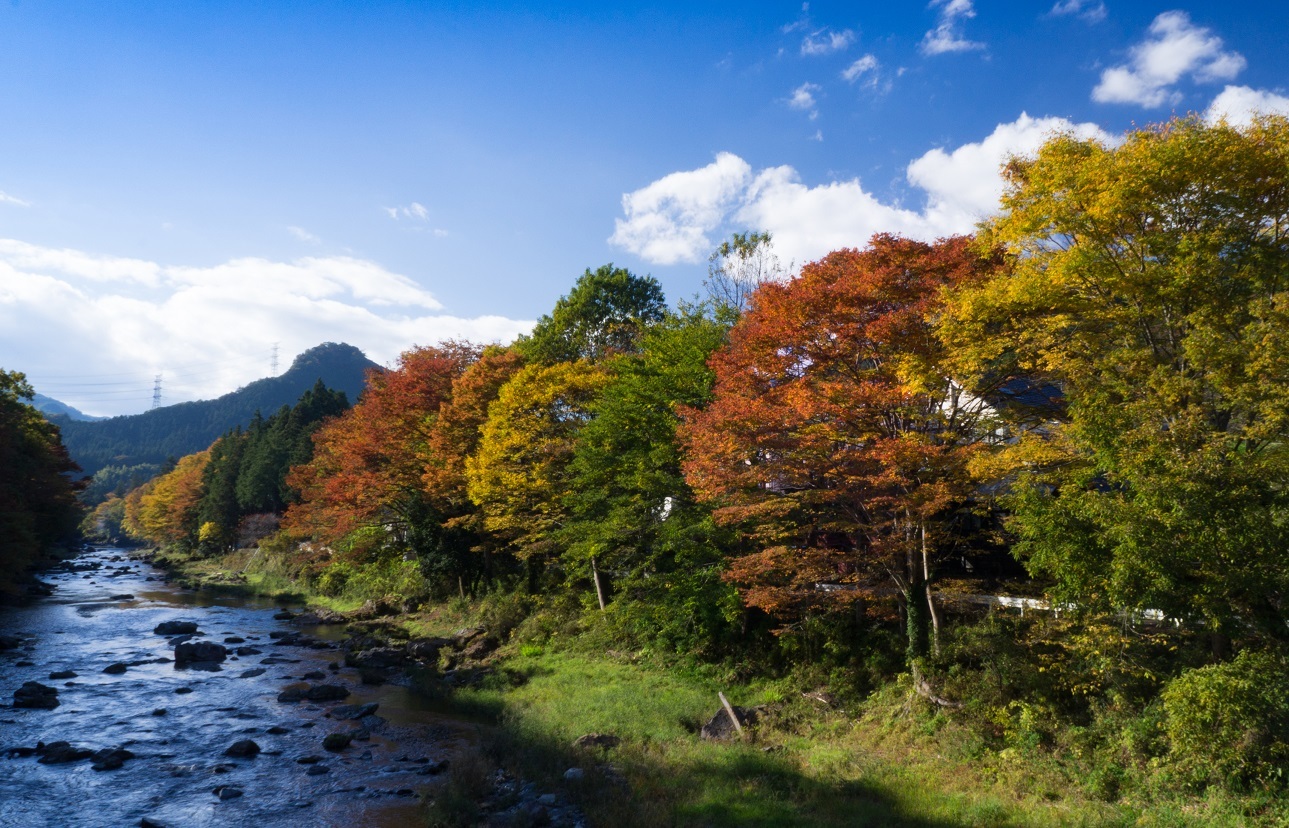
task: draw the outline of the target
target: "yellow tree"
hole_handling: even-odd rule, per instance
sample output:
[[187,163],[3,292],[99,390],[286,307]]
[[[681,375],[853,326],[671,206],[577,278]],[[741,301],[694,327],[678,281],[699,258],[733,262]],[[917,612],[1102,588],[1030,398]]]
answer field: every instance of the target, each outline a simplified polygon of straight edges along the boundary
[[1033,157],[1009,164],[1004,209],[982,238],[1010,251],[1013,267],[952,298],[942,333],[964,376],[1013,372],[1044,376],[1064,386],[1070,422],[1053,429],[1038,452],[1013,451],[1025,473],[1012,501],[1021,551],[1034,571],[1053,578],[1058,597],[1092,609],[1152,608],[1205,624],[1221,634],[1247,629],[1289,640],[1289,404],[1289,120],[1268,117],[1244,129],[1190,118],[1131,133],[1117,148],[1065,136],[1054,138]]
[[160,545],[188,547],[196,547],[199,529],[197,518],[201,499],[204,493],[203,474],[210,457],[210,451],[206,450],[181,458],[174,469],[153,481],[148,491],[139,493],[137,512],[130,528],[144,539]]
[[591,406],[611,377],[609,370],[599,364],[582,361],[524,367],[501,389],[497,399],[489,406],[487,423],[483,426],[477,452],[465,462],[468,497],[482,510],[485,528],[507,541],[518,558],[527,559],[548,555],[552,550],[552,531],[564,523],[570,464],[579,431],[590,417]]

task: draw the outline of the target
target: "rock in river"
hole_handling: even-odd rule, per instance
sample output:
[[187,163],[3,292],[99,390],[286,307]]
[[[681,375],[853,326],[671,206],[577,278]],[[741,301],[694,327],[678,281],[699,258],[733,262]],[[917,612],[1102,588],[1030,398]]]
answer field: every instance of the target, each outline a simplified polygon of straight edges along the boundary
[[348,733],[337,732],[331,733],[324,737],[323,744],[324,749],[331,751],[338,751],[346,749],[352,740],[352,734]]
[[82,748],[77,748],[65,741],[56,741],[48,744],[40,743],[37,747],[36,752],[41,758],[37,761],[41,764],[60,764],[83,760],[91,757],[93,751]]
[[126,760],[134,758],[135,754],[123,748],[116,748],[112,749],[104,749],[94,753],[90,758],[92,763],[91,768],[95,771],[102,771],[113,770],[121,768]]
[[227,649],[222,645],[207,641],[198,641],[196,642],[185,642],[175,646],[175,666],[197,663],[214,663],[223,662],[227,657]]
[[58,689],[35,682],[26,682],[18,690],[14,691],[14,698],[13,707],[17,708],[40,709],[51,710],[59,706],[59,701],[57,697]]
[[260,746],[252,740],[248,739],[244,739],[236,742],[224,751],[224,755],[236,758],[252,758],[261,752]]
[[163,622],[153,629],[155,634],[164,635],[173,635],[192,634],[197,632],[198,626],[196,622],[179,620],[172,620]]

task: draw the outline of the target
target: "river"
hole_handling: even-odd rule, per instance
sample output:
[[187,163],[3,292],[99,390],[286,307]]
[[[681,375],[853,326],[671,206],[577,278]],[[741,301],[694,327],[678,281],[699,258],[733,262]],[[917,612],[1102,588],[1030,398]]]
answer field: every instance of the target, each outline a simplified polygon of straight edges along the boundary
[[[23,638],[22,646],[0,653],[0,701],[8,704],[14,691],[31,680],[57,689],[60,705],[52,710],[0,707],[0,826],[98,828],[152,824],[164,826],[404,826],[418,824],[419,794],[436,779],[429,773],[473,738],[472,727],[428,712],[403,686],[362,686],[356,670],[344,668],[341,650],[279,645],[269,635],[300,630],[273,616],[282,608],[271,602],[183,590],[165,583],[161,573],[115,548],[91,550],[45,578],[54,594],[25,607],[0,610],[0,634]],[[210,669],[176,667],[170,637],[152,632],[159,623],[173,620],[196,621],[205,640],[228,644],[230,659]],[[27,749],[59,740],[92,750],[123,747],[135,755],[116,770],[93,771],[90,760],[44,765]],[[353,694],[341,702],[278,702],[279,691],[309,673],[316,683],[343,684]],[[337,704],[378,703],[377,715],[342,722],[327,715]],[[253,740],[263,752],[251,758],[229,758],[223,751],[243,738]],[[323,750],[322,740],[330,732],[353,732],[359,737],[342,751]],[[340,630],[306,629],[309,636],[336,640]],[[131,665],[122,673],[105,673],[103,668],[120,663]],[[75,678],[50,679],[59,671],[74,671]]]

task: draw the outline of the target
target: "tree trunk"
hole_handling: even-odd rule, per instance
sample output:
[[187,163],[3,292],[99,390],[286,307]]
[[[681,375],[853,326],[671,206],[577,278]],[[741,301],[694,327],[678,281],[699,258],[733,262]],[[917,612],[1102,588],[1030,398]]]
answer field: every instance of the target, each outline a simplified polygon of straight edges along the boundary
[[933,597],[930,589],[929,554],[927,539],[926,527],[923,523],[920,528],[921,532],[921,542],[923,586],[926,596],[927,607],[931,625],[931,634],[932,652],[938,657],[940,653],[940,624]]
[[590,560],[595,588],[600,611],[606,610],[606,604],[600,574],[593,555]]

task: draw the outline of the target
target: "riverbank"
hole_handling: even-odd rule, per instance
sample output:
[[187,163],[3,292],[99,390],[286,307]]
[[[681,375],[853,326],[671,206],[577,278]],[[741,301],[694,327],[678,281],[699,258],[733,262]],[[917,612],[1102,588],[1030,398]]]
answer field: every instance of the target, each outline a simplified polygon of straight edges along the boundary
[[[728,668],[606,648],[592,636],[531,640],[512,634],[513,619],[499,619],[496,605],[459,600],[444,605],[387,615],[373,628],[390,640],[448,637],[464,629],[482,630],[477,639],[491,641],[466,657],[466,645],[447,648],[437,670],[422,670],[413,676],[418,691],[442,712],[475,720],[483,727],[479,754],[462,760],[430,802],[427,817],[431,825],[474,825],[502,814],[514,824],[525,824],[523,789],[557,791],[585,813],[589,825],[773,826],[777,825],[1048,826],[1258,826],[1287,824],[1278,801],[1212,795],[1202,798],[1144,789],[1128,796],[1106,788],[1085,756],[1044,745],[998,749],[949,712],[934,710],[901,679],[864,698],[842,702],[793,678],[750,679]],[[292,596],[333,611],[362,609],[360,602],[307,594],[299,587],[247,570],[244,555],[222,560],[168,561],[178,575],[215,589]],[[718,693],[757,716],[744,733],[708,740],[699,735],[703,724],[723,717]]]

